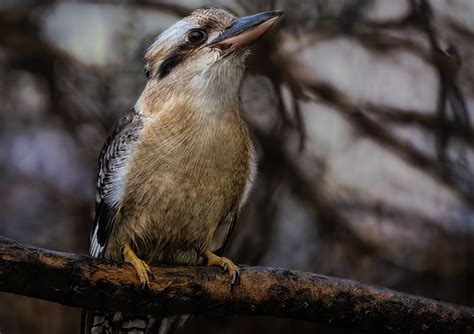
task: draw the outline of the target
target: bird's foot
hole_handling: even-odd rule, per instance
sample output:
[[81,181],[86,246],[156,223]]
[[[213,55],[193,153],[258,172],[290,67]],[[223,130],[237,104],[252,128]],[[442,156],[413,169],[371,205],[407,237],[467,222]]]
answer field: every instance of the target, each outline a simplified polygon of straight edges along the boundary
[[239,284],[240,280],[240,276],[239,269],[231,260],[225,257],[220,257],[209,251],[204,252],[204,256],[207,260],[207,266],[218,266],[222,267],[226,271],[227,271],[231,277],[231,287],[234,287]]
[[127,243],[123,248],[122,252],[124,259],[124,261],[129,263],[133,266],[137,273],[140,282],[143,287],[149,287],[150,283],[150,277],[153,277],[153,275],[148,264],[139,258],[137,256]]

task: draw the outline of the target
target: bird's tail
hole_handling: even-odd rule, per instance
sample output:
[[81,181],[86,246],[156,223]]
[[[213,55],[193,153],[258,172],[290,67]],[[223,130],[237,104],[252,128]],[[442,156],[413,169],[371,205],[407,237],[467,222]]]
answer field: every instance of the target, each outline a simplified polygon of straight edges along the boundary
[[174,315],[162,318],[154,317],[150,315],[141,317],[134,316],[130,317],[120,312],[105,312],[87,309],[83,309],[82,317],[81,334],[168,334],[172,333],[186,322],[190,316],[188,315]]

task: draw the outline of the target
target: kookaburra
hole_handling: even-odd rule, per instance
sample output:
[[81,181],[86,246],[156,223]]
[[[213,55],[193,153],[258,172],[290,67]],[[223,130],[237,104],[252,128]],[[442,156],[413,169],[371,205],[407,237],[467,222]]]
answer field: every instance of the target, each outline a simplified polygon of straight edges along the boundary
[[[247,130],[239,115],[238,91],[244,71],[244,61],[249,52],[247,46],[267,31],[281,16],[282,12],[274,11],[238,18],[223,9],[197,9],[191,15],[180,20],[158,36],[147,52],[145,69],[148,79],[143,92],[132,110],[124,115],[113,128],[101,152],[97,180],[96,215],[91,237],[90,255],[97,257],[128,262],[133,265],[141,283],[147,286],[152,278],[149,265],[171,264],[186,265],[207,264],[224,268],[231,275],[230,284],[238,283],[239,271],[232,261],[221,256],[237,218],[239,212],[249,193],[255,173],[255,161],[253,149]],[[183,320],[183,316],[173,316],[162,319],[152,315],[137,319],[118,312],[112,313],[84,310],[82,333],[164,333]]]

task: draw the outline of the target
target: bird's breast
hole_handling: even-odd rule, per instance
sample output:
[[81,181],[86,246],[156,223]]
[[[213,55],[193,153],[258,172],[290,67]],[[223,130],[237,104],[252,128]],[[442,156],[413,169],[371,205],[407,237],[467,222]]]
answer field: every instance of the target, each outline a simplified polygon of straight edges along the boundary
[[201,249],[211,242],[214,231],[219,223],[233,208],[238,207],[250,177],[251,159],[252,148],[244,125],[235,112],[230,112],[210,118],[203,117],[184,112],[165,113],[147,123],[143,130],[129,167],[124,195],[121,205],[121,225],[125,227],[122,232],[131,236],[137,244],[144,241],[148,254],[144,254],[152,261],[188,263],[188,259],[179,260],[175,259],[192,249],[192,254],[196,254],[196,249]]

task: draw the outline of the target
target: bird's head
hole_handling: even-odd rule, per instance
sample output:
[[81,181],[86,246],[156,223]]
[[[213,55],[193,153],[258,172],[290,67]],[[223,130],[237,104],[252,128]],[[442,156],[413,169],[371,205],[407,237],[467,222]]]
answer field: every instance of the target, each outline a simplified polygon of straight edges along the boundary
[[146,63],[145,72],[149,79],[147,87],[167,95],[181,94],[197,97],[207,94],[208,98],[218,97],[222,99],[229,98],[236,95],[244,70],[244,61],[248,53],[248,46],[266,32],[282,15],[282,11],[270,11],[239,18],[222,9],[211,8],[209,9],[199,9],[176,23],[160,34],[151,46],[145,56]]

